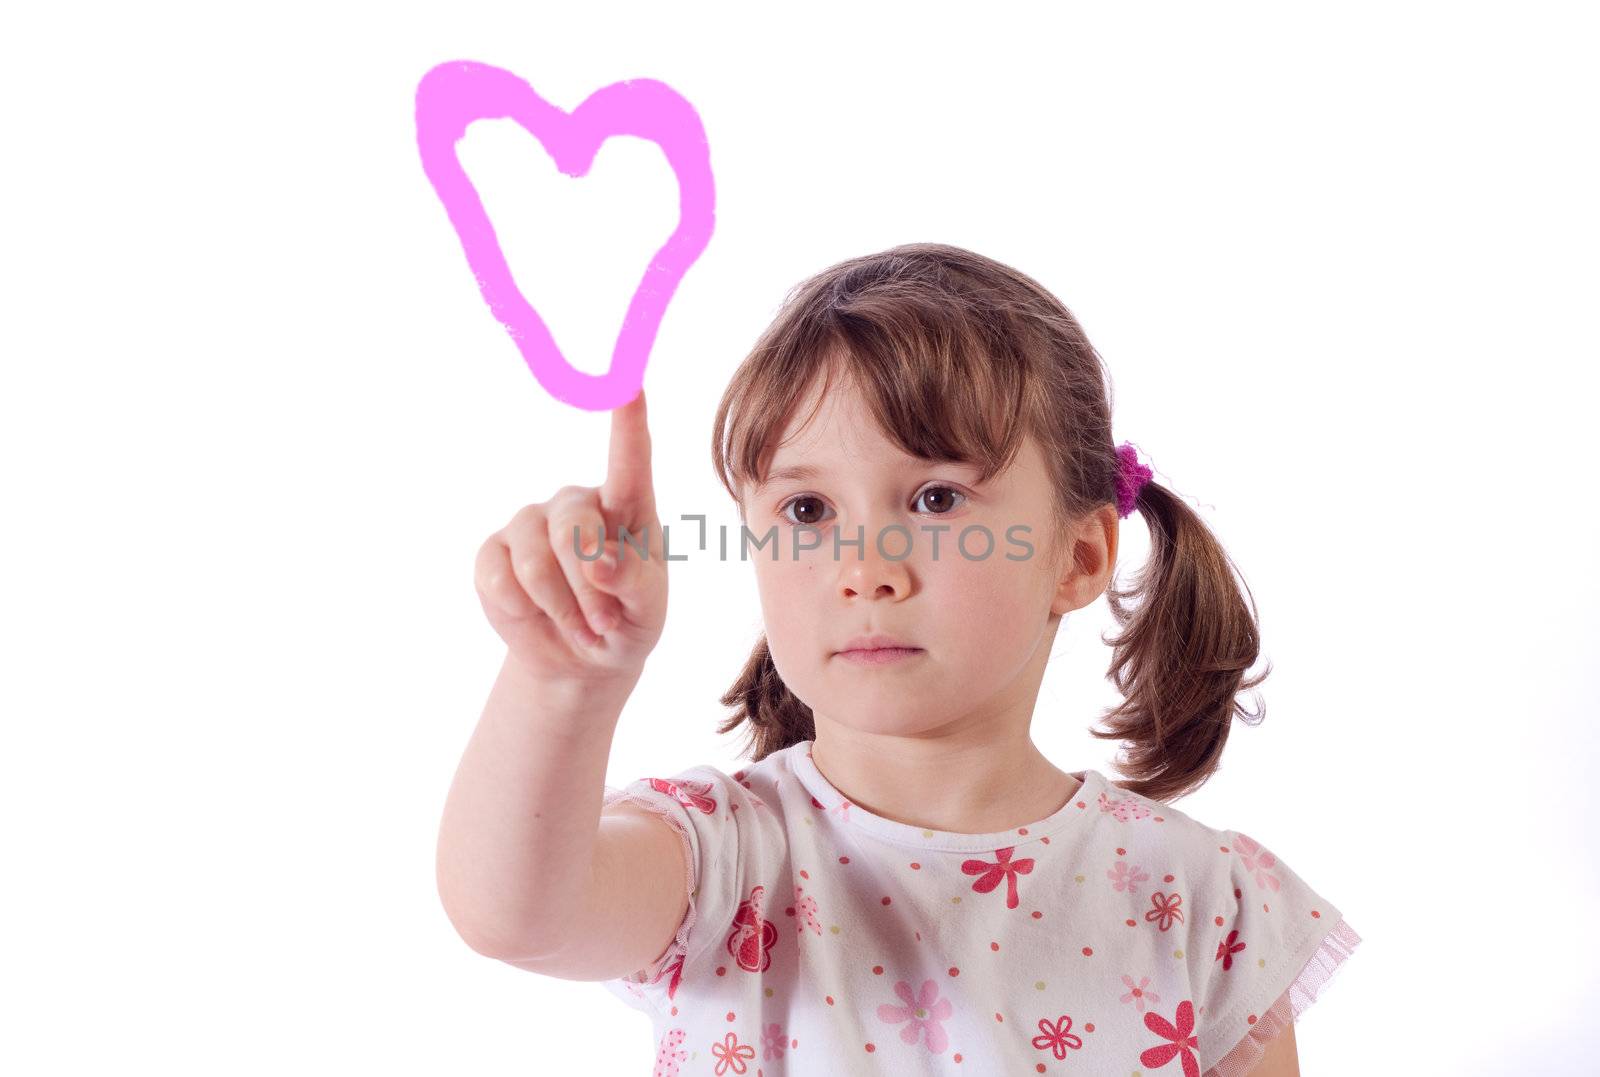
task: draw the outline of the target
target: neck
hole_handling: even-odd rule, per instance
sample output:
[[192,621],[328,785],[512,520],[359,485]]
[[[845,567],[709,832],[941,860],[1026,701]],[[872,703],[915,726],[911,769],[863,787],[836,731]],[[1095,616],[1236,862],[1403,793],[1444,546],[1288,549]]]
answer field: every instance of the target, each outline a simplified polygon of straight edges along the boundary
[[917,827],[957,833],[988,833],[1015,829],[1042,820],[1063,807],[1082,783],[1049,762],[1033,743],[1025,726],[996,734],[993,729],[940,731],[911,736],[866,733],[815,715],[816,738],[812,748],[813,761],[826,779],[855,805],[872,814]]

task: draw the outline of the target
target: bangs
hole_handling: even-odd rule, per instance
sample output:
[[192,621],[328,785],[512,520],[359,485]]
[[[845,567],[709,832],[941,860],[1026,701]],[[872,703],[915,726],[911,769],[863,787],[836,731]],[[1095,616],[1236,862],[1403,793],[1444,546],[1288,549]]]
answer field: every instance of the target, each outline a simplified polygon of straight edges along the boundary
[[[846,262],[831,277],[801,285],[735,375],[718,409],[713,437],[713,462],[720,481],[737,503],[744,486],[762,482],[785,429],[820,379],[819,404],[835,386],[858,388],[885,437],[909,455],[926,460],[972,465],[983,482],[1008,467],[1037,418],[1038,402],[1030,397],[1030,355],[1038,354],[1018,320],[998,304],[987,303],[984,291],[949,280],[919,280],[913,285],[879,276],[871,282],[855,281]],[[817,410],[815,404],[796,429],[809,423]]]

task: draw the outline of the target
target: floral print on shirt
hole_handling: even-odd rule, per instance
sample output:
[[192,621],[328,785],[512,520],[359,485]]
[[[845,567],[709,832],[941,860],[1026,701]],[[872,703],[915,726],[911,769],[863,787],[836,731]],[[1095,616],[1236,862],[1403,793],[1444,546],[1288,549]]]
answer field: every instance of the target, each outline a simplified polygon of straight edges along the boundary
[[651,966],[604,983],[614,994],[651,1017],[658,1035],[655,1077],[917,1074],[935,1061],[971,1073],[1143,1073],[1147,1077],[1197,1077],[1239,1043],[1314,959],[1359,941],[1338,910],[1253,837],[1206,826],[1174,807],[1121,790],[1093,769],[1074,773],[1082,783],[1062,809],[1045,819],[998,834],[972,835],[921,829],[871,815],[825,781],[802,741],[729,775],[703,766],[606,790],[606,803],[628,798],[650,808],[684,835],[692,854],[689,914],[672,944]]

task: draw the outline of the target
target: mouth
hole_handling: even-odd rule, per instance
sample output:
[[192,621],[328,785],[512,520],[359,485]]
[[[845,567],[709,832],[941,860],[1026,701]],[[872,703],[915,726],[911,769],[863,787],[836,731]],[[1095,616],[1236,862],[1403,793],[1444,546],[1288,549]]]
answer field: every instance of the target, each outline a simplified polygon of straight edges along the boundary
[[872,666],[882,666],[906,661],[926,653],[922,648],[906,646],[878,646],[854,648],[837,652],[836,657],[853,664]]

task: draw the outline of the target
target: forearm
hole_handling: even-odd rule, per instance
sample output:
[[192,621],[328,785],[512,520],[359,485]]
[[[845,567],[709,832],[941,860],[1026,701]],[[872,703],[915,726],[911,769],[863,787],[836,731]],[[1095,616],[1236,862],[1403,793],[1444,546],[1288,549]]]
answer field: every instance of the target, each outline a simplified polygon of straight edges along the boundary
[[447,913],[462,938],[479,951],[503,957],[532,957],[519,951],[544,945],[539,940],[554,937],[584,901],[589,886],[608,757],[618,717],[638,677],[597,685],[540,684],[508,654],[455,774],[444,809],[437,847],[437,886]]

